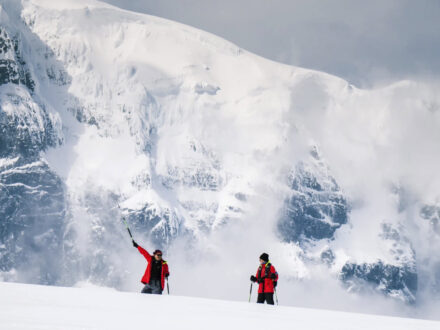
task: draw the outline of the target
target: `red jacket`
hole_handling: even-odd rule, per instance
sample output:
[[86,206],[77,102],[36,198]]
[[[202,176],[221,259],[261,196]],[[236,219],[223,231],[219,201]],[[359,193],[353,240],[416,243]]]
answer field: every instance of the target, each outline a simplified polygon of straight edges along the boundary
[[[141,280],[142,283],[145,284],[149,283],[150,281],[152,264],[151,261],[153,257],[144,249],[140,246],[138,246],[138,249],[141,254],[145,257],[148,262],[148,265],[144,274]],[[168,265],[166,261],[162,260],[161,282],[161,287],[163,291],[165,284],[165,277],[169,277],[169,270]]]
[[259,283],[259,286],[258,293],[273,293],[274,291],[274,284],[278,279],[278,274],[275,269],[273,265],[271,265],[269,261],[258,268],[256,276]]

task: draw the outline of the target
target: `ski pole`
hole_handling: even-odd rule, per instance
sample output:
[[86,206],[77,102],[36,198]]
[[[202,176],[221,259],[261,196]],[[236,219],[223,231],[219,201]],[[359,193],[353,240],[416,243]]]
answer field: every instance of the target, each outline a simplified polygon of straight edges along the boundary
[[167,290],[168,296],[170,294],[169,287],[169,283],[167,278]]
[[[124,216],[122,214],[122,218],[128,232],[132,240],[133,242],[134,240],[134,239],[128,225]],[[121,211],[121,209],[119,205],[118,203],[118,207]]]
[[250,303],[251,297],[253,284],[252,281],[250,287],[249,301]]
[[130,236],[132,240],[134,240],[130,230],[126,221],[125,217],[123,215],[123,221]]
[[276,304],[279,305],[278,300],[276,289],[275,287],[274,289],[276,301]]

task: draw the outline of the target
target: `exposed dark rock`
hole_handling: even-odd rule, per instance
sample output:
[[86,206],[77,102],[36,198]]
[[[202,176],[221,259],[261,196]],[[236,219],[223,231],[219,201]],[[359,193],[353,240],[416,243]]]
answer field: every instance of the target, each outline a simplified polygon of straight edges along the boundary
[[4,28],[0,27],[0,85],[11,83],[16,85],[21,84],[25,85],[29,91],[33,92],[35,88],[35,83],[31,76],[31,74],[21,54],[20,39],[17,37],[12,39]]
[[342,267],[340,278],[343,281],[354,290],[362,290],[364,283],[370,284],[372,288],[383,293],[400,299],[410,303],[414,303],[418,285],[417,280],[417,273],[415,268],[406,265],[400,266],[385,264],[380,260],[376,263],[365,263],[361,264],[347,263]]
[[180,219],[176,213],[168,209],[159,210],[152,205],[145,205],[142,209],[136,210],[127,210],[128,214],[126,217],[129,222],[133,227],[134,230],[138,232],[147,233],[146,236],[158,247],[164,247],[170,244],[173,239],[182,234],[182,230],[181,225],[182,219]]
[[[61,141],[55,129],[53,120],[46,111],[24,93],[20,94],[0,93],[1,100],[0,107],[0,157],[13,157],[17,156],[28,157],[35,157],[42,151],[49,147],[58,145]],[[14,113],[6,112],[2,107],[7,105],[17,109]]]
[[328,238],[332,238],[336,230],[343,224],[347,223],[349,210],[348,204],[342,192],[333,177],[329,174],[326,165],[320,160],[316,150],[312,151],[309,163],[300,162],[290,173],[287,180],[288,185],[292,192],[290,197],[286,200],[282,216],[278,224],[278,228],[282,238],[288,242],[299,242],[310,239],[315,240]]
[[21,158],[10,160],[9,166],[0,166],[0,220],[0,240],[6,247],[5,251],[0,254],[0,271],[5,272],[14,268],[20,270],[27,282],[47,284],[53,284],[57,282],[62,269],[62,251],[61,247],[63,238],[65,209],[63,185],[61,181],[49,168],[44,162],[39,161],[29,162]]
[[10,273],[9,279],[33,283],[50,284],[59,283],[63,269],[63,237],[65,226],[65,210],[64,187],[60,178],[51,170],[46,162],[40,159],[40,153],[50,147],[57,146],[61,142],[60,129],[57,119],[47,111],[34,93],[36,84],[24,59],[21,34],[11,36],[4,26],[0,26],[0,241],[3,248],[0,249],[0,273]]
[[328,265],[332,265],[334,263],[335,257],[335,256],[332,250],[331,249],[327,249],[323,251],[320,256],[322,262],[323,262]]
[[418,286],[418,275],[416,265],[416,258],[415,253],[408,238],[403,234],[405,229],[401,226],[394,226],[388,223],[382,223],[382,232],[379,236],[384,240],[390,243],[389,253],[394,259],[392,264],[383,262],[382,260],[372,263],[360,263],[348,262],[343,266],[340,275],[341,280],[353,290],[362,290],[366,283],[375,290],[409,303],[415,303]]

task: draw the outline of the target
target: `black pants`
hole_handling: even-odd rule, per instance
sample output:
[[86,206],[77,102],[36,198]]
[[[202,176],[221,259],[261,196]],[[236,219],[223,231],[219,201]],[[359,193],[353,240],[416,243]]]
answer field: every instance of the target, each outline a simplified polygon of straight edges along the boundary
[[267,304],[274,305],[274,298],[273,300],[274,293],[258,293],[258,296],[257,303],[264,303],[266,301]]
[[162,291],[161,284],[160,280],[151,280],[149,284],[146,284],[144,288],[142,289],[141,293],[152,294],[162,294]]

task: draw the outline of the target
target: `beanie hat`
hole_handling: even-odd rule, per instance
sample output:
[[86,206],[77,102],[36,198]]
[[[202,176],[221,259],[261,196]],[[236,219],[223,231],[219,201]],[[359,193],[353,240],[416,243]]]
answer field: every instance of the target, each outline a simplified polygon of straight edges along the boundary
[[269,260],[269,255],[266,253],[264,253],[260,255],[260,259],[264,260],[266,262],[270,261]]
[[158,249],[156,249],[153,254],[154,255],[158,254],[162,254],[162,251]]

